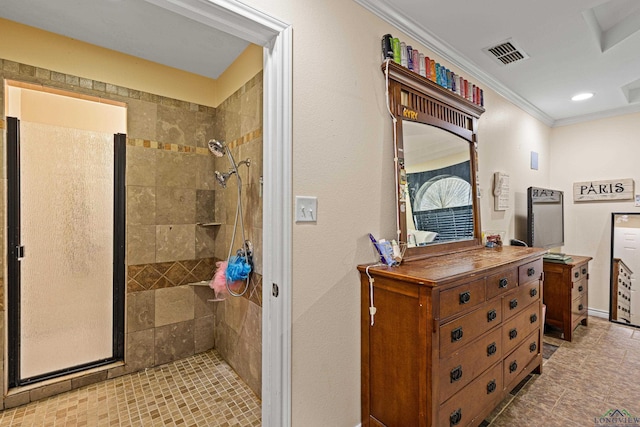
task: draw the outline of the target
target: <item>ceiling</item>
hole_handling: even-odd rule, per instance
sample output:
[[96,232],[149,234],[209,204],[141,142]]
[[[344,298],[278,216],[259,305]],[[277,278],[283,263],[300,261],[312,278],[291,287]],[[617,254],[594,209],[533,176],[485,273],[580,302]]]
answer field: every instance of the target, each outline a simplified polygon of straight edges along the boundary
[[[491,88],[550,126],[557,126],[604,117],[640,111],[640,2],[636,0],[555,0],[518,1],[510,0],[449,0],[445,3],[428,0],[354,0],[462,70],[465,77],[483,87]],[[0,0],[0,17],[208,77],[217,78],[249,44],[245,41],[158,6],[172,1],[146,0]],[[487,53],[486,49],[509,40],[527,58],[505,65]],[[595,93],[591,99],[579,102],[569,100],[574,94],[587,91]]]
[[0,0],[0,17],[141,58],[215,79],[227,68],[248,45],[246,41],[153,4],[153,0],[148,1],[136,0],[19,0]]
[[[557,126],[604,117],[640,111],[640,2],[636,0],[539,0],[532,1],[496,0],[449,0],[443,3],[432,0],[354,0],[463,70],[467,77],[481,86],[492,88],[550,126]],[[528,58],[505,65],[487,52],[486,48],[492,47],[508,40]],[[591,92],[595,94],[591,99],[579,102],[571,101],[571,97],[582,92]]]

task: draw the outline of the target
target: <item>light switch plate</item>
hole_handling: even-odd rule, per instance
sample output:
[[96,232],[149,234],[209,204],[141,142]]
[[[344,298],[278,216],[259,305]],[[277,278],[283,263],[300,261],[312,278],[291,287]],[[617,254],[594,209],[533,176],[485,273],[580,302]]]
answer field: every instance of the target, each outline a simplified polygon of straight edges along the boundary
[[296,215],[295,213],[296,222],[317,222],[317,197],[303,196],[296,196],[296,204],[295,202]]

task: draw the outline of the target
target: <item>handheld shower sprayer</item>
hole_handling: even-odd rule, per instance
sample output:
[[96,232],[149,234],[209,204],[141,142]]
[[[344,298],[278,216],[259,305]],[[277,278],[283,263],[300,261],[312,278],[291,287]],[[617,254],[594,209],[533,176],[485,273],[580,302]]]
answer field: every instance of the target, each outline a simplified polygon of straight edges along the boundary
[[[243,221],[244,216],[242,210],[242,183],[240,175],[238,172],[238,166],[245,165],[250,168],[251,162],[249,158],[236,163],[236,162],[227,144],[217,140],[213,139],[208,142],[208,147],[212,154],[217,157],[222,157],[226,154],[231,164],[231,168],[227,173],[222,173],[217,170],[214,172],[216,180],[223,188],[227,188],[227,182],[231,175],[236,175],[238,192],[237,201],[236,212],[232,236],[227,260],[231,261],[232,250],[236,234],[238,222],[240,222],[240,226],[242,234],[243,248],[238,251],[238,255],[244,258],[249,265],[253,268],[253,262],[252,258],[253,250],[253,246],[250,241],[245,238],[245,231]],[[229,282],[226,283],[227,290],[231,295],[236,297],[244,295],[249,287],[250,275],[246,279],[246,284],[242,292],[236,293],[229,288]]]
[[220,141],[213,139],[208,142],[208,147],[211,152],[217,157],[222,157],[225,153],[227,149],[227,148],[226,144]]

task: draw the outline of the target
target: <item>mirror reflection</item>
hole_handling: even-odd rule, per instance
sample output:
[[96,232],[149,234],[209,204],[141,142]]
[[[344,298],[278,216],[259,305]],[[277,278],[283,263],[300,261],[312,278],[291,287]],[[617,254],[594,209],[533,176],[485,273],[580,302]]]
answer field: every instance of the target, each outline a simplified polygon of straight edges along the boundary
[[407,186],[406,222],[407,226],[407,246],[411,247],[463,240],[474,239],[473,197],[471,171],[470,142],[439,128],[415,122],[402,121],[404,158]]
[[610,320],[622,323],[640,326],[640,297],[635,297],[640,289],[635,279],[640,273],[640,213],[612,213],[612,234],[611,289]]

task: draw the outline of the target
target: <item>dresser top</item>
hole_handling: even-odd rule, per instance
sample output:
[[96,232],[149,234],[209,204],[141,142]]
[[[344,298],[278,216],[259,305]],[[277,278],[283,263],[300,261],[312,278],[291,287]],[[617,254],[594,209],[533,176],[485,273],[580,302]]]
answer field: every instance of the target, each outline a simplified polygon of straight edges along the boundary
[[[470,250],[404,262],[400,266],[394,267],[382,266],[369,268],[369,273],[373,275],[382,276],[429,286],[434,286],[460,278],[465,278],[477,274],[484,274],[489,270],[517,262],[524,262],[538,258],[545,254],[546,250],[539,248],[535,248],[511,246],[488,248],[483,247]],[[357,268],[362,272],[366,271],[367,265],[361,265]]]
[[[560,263],[551,261],[550,264],[567,265],[572,267],[578,265],[579,265],[592,260],[594,258],[587,256],[582,256],[567,254],[571,257],[572,261],[564,262]],[[545,260],[545,264],[549,262]]]

